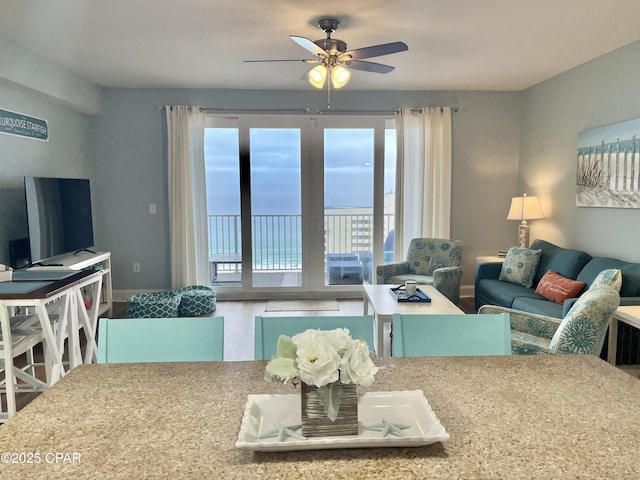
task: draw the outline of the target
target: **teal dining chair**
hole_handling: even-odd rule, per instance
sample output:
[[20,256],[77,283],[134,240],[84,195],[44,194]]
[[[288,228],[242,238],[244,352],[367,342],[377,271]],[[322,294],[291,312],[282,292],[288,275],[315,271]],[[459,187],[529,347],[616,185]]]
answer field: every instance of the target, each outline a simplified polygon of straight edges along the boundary
[[361,316],[293,316],[271,317],[255,316],[255,325],[254,356],[255,360],[270,360],[277,352],[277,342],[280,335],[292,336],[308,329],[330,330],[338,328],[348,328],[352,338],[361,338],[366,341],[371,351],[374,345],[374,320],[372,315]]
[[223,361],[224,327],[224,317],[180,317],[178,318],[135,318],[119,319],[101,318],[99,322],[98,343],[98,363],[131,363],[209,361]]
[[393,333],[392,344],[394,356],[403,357],[434,356],[471,356],[494,355],[511,355],[511,345],[510,320],[509,314],[482,315],[476,314],[393,314]]

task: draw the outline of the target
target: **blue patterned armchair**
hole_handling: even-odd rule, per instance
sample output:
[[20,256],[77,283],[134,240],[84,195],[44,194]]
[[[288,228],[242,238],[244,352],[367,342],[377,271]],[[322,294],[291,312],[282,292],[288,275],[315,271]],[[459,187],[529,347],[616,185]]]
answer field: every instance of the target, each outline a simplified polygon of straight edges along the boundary
[[530,313],[498,306],[485,305],[480,308],[479,314],[509,313],[511,322],[512,353],[525,355],[536,354],[590,354],[599,355],[602,348],[609,323],[620,303],[619,291],[622,283],[622,275],[619,269],[609,269],[601,272],[594,280],[590,288],[579,297],[563,319]]
[[464,245],[461,241],[450,239],[424,238],[416,238],[411,241],[407,254],[407,261],[389,263],[377,266],[376,271],[377,284],[388,284],[401,285],[407,280],[414,280],[419,284],[432,285],[456,305],[459,301],[461,280],[463,271],[461,267]]

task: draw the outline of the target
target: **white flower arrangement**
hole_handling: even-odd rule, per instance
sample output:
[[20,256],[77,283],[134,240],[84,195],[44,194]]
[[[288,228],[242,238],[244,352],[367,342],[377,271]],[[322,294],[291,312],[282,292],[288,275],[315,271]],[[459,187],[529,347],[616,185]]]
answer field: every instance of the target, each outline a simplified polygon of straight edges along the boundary
[[372,361],[367,343],[361,339],[352,339],[349,330],[344,327],[332,330],[307,330],[292,337],[281,335],[278,340],[277,353],[267,365],[265,372],[265,379],[272,382],[291,383],[303,382],[318,387],[318,395],[325,399],[324,406],[329,418],[333,421],[337,418],[341,389],[331,389],[332,384],[336,383],[361,385],[367,387],[371,385],[378,370]]

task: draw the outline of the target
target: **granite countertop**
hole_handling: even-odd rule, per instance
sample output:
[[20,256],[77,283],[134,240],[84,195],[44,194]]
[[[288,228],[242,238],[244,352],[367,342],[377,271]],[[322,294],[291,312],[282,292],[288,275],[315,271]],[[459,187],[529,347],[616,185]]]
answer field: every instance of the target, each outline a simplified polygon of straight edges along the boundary
[[[39,453],[41,460],[36,464],[2,464],[0,470],[2,478],[127,478],[351,478],[443,478],[450,479],[497,478],[640,478],[637,443],[640,436],[640,381],[593,356],[514,356],[510,357],[380,358],[375,361],[381,368],[372,387],[360,391],[423,390],[434,411],[452,438],[446,442],[411,448],[374,448],[265,453],[235,448],[247,395],[258,393],[291,393],[291,386],[267,383],[263,380],[264,362],[231,362],[80,366],[0,428],[0,451]],[[51,453],[63,454],[57,463]]]

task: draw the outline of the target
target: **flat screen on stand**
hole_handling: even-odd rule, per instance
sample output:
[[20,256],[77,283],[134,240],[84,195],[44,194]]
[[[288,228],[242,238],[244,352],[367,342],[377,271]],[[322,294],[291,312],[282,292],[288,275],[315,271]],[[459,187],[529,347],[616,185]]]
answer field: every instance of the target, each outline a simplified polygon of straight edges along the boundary
[[78,179],[39,177],[25,177],[25,189],[31,258],[32,264],[58,256],[92,248],[94,244],[91,203],[90,183],[88,179]]

